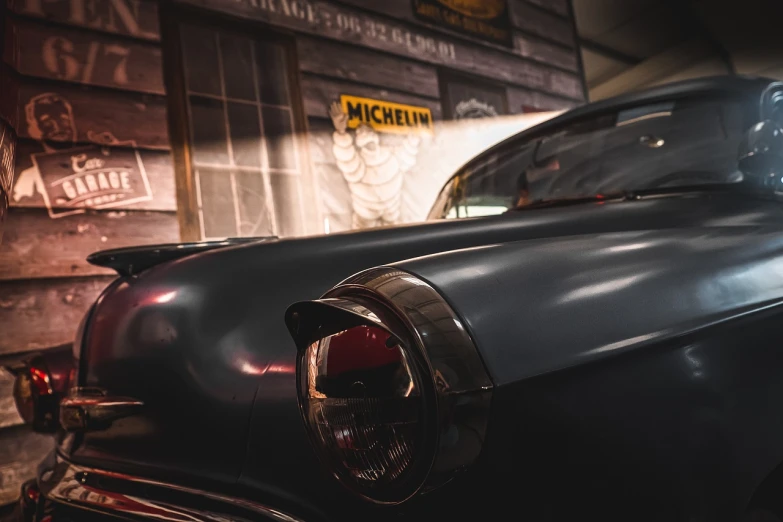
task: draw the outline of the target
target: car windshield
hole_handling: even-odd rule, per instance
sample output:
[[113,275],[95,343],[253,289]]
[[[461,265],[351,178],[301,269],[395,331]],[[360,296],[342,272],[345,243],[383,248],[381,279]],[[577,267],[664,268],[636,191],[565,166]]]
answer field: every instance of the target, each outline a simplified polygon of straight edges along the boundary
[[738,98],[701,96],[635,106],[564,123],[561,127],[550,128],[546,133],[512,142],[468,164],[444,187],[433,208],[430,218],[460,218],[492,215],[544,201],[565,200],[648,189],[736,183],[743,179],[737,164],[738,147],[748,124],[752,103]]

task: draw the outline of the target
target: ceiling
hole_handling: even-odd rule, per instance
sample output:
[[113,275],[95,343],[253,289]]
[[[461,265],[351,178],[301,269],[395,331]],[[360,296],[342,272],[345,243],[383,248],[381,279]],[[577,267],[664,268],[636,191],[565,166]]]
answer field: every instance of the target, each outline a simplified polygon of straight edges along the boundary
[[586,78],[591,101],[649,86],[684,79],[723,74],[744,74],[766,76],[783,80],[783,0],[573,0],[573,4]]

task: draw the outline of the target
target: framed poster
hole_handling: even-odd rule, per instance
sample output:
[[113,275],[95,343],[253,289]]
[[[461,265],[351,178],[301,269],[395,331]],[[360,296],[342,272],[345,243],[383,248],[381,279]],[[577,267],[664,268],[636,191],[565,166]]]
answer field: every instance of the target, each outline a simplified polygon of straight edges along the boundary
[[40,177],[43,198],[51,218],[58,218],[74,214],[83,213],[86,208],[100,209],[116,207],[133,203],[152,200],[152,192],[141,157],[133,142],[116,142],[117,147],[106,147],[95,144],[61,150],[53,150],[31,155],[34,167]]
[[439,79],[443,107],[444,119],[463,119],[493,117],[508,114],[508,106],[505,88],[499,85],[465,76],[441,72]]
[[512,47],[511,25],[506,0],[412,0],[413,12],[416,17],[431,24],[453,30],[460,33],[494,43]]

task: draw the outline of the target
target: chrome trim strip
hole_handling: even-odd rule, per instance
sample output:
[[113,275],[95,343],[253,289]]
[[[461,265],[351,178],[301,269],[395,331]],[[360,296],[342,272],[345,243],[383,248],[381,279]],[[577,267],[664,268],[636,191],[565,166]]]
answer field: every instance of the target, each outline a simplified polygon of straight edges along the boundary
[[[152,520],[207,522],[242,522],[258,520],[259,515],[276,522],[304,522],[304,520],[261,503],[124,474],[72,464],[56,453],[54,468],[43,469],[39,477],[39,486],[44,497],[48,500],[81,508]],[[218,509],[221,504],[230,511],[245,511],[242,515],[227,514],[217,509],[205,509],[216,504]],[[154,497],[167,492],[176,497],[177,503]],[[192,497],[193,507],[182,505],[181,498]],[[151,494],[154,489],[159,489],[158,495]]]
[[142,401],[129,397],[119,397],[107,396],[104,389],[76,387],[70,390],[70,395],[61,400],[59,406],[59,421],[63,429],[67,431],[87,431],[105,429],[109,427],[113,421],[136,414],[144,405]]

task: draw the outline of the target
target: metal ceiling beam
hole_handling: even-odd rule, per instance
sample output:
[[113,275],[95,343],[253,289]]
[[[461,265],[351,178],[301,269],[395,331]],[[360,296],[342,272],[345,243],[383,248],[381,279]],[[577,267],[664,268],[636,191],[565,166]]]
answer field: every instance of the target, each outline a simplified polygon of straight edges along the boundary
[[721,40],[715,36],[706,22],[703,17],[699,15],[694,6],[694,0],[665,0],[672,10],[680,15],[690,26],[694,28],[694,34],[704,39],[714,50],[726,67],[729,74],[736,74],[736,70],[730,53]]
[[587,50],[611,59],[617,61],[630,65],[636,65],[642,62],[642,58],[629,55],[617,50],[599,43],[579,37],[578,40],[580,48]]
[[645,60],[641,63],[627,69],[602,83],[591,88],[591,100],[597,100],[606,98],[651,84],[657,80],[670,76],[709,57],[714,51],[711,46],[702,39],[695,39],[671,47],[656,55]]

